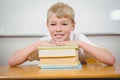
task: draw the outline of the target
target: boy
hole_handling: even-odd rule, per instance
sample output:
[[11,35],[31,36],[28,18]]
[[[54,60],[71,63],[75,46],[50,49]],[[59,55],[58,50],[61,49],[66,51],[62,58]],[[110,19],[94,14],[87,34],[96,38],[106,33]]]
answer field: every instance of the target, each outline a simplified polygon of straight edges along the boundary
[[38,55],[38,49],[37,51],[38,46],[47,45],[59,45],[72,44],[76,44],[80,46],[78,47],[81,47],[79,55],[80,55],[80,60],[82,63],[86,63],[86,60],[87,58],[92,56],[102,63],[109,65],[113,65],[115,62],[115,57],[108,51],[96,45],[89,41],[87,37],[84,36],[86,35],[73,33],[71,32],[74,31],[75,27],[74,15],[74,11],[71,7],[66,4],[59,2],[55,4],[48,9],[47,18],[47,27],[50,34],[50,37],[44,37],[39,40],[41,41],[36,42],[29,46],[19,50],[15,52],[11,58],[9,59],[8,63],[10,66],[14,66],[19,65],[28,60],[32,61],[33,60],[39,60]]

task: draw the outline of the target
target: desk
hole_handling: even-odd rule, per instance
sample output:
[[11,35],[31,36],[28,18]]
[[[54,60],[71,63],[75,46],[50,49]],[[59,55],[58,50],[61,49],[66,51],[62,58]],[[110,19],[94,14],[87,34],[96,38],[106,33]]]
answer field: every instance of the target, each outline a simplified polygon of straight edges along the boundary
[[106,66],[98,64],[86,64],[88,65],[84,65],[83,64],[82,69],[39,69],[37,65],[23,65],[15,67],[5,66],[1,66],[0,69],[0,79],[14,79],[12,78],[17,79],[64,79],[62,78],[67,79],[75,78],[73,79],[84,78],[120,78],[120,65],[110,66]]

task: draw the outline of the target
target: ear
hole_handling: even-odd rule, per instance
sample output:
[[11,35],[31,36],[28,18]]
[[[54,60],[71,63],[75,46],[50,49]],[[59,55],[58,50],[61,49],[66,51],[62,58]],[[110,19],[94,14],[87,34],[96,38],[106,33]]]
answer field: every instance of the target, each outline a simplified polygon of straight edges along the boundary
[[72,25],[72,31],[76,30],[75,29],[75,22],[73,22]]

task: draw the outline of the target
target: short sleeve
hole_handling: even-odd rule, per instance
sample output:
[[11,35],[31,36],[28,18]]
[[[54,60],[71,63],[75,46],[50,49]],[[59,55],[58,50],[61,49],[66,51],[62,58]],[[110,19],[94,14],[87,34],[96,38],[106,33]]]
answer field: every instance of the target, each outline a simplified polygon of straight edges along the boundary
[[43,41],[50,41],[52,39],[49,37],[42,37],[38,40]]
[[83,34],[76,34],[78,39],[79,40],[80,40],[89,44],[93,45],[94,46],[98,46],[95,44],[90,40]]

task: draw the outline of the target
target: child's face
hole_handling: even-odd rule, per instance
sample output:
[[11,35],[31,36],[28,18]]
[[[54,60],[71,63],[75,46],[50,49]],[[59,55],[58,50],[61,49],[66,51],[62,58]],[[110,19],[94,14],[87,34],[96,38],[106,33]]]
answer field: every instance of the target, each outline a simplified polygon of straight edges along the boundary
[[49,32],[54,42],[55,41],[63,41],[70,40],[70,35],[71,31],[73,31],[75,27],[74,28],[75,24],[75,23],[72,22],[71,19],[63,17],[59,18],[55,16],[57,15],[53,14],[50,14],[52,15],[49,17],[47,25],[48,27]]

